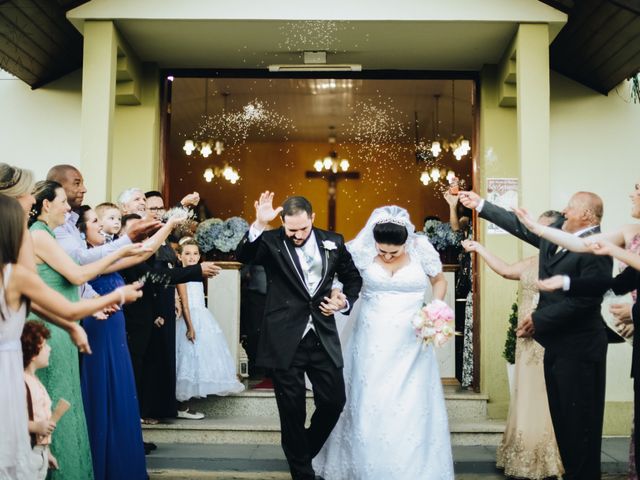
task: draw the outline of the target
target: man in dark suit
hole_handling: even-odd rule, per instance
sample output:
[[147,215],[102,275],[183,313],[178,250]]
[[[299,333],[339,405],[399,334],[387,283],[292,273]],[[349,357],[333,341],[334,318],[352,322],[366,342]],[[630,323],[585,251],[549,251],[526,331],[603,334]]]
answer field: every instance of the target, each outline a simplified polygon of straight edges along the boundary
[[[303,197],[289,197],[280,208],[273,209],[273,193],[264,192],[255,203],[256,220],[237,248],[237,258],[243,262],[263,265],[267,274],[268,286],[263,324],[258,346],[257,365],[271,370],[282,430],[282,445],[294,480],[312,480],[317,478],[311,464],[312,459],[320,450],[337,422],[345,402],[345,389],[342,370],[343,364],[340,342],[333,314],[337,311],[347,311],[357,298],[362,284],[362,280],[345,246],[342,235],[312,227],[315,215],[309,202]],[[309,428],[305,429],[306,405],[305,372],[313,384],[315,408]],[[283,226],[277,230],[264,231],[269,222],[275,219],[280,214]],[[338,277],[343,286],[343,292],[332,291],[334,276]]]
[[[569,297],[560,292],[541,292],[539,303],[535,311],[525,319],[518,331],[518,336],[532,336],[545,348],[544,369],[550,411],[558,445],[566,473],[563,477],[568,480],[583,480],[600,479],[600,456],[605,394],[607,335],[601,313],[602,296],[584,297]],[[473,192],[460,192],[460,200],[466,207],[477,209],[480,217],[490,221],[539,249],[539,278],[544,279],[557,274],[573,276],[611,276],[612,262],[610,257],[570,252],[529,231],[518,219],[516,215],[486,201]],[[602,200],[595,194],[588,192],[577,192],[563,211],[564,219],[551,226],[582,238],[598,232],[603,212]]]

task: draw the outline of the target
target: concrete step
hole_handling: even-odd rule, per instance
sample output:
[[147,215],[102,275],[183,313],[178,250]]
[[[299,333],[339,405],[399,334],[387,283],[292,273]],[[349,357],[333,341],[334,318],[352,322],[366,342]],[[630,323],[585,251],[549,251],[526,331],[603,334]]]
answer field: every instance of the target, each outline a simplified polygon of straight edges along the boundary
[[[158,443],[158,449],[146,457],[150,479],[253,480],[279,480],[290,479],[285,458],[280,447],[275,445],[219,444],[210,445],[196,444],[168,444]],[[495,467],[495,447],[487,446],[453,446],[455,476],[457,480],[503,479],[504,477]],[[628,467],[628,437],[612,437],[603,439],[602,458],[603,480],[623,480]]]
[[[280,427],[278,417],[250,416],[238,416],[210,417],[200,420],[169,420],[165,423],[154,425],[143,425],[144,441],[158,443],[185,444],[241,444],[278,445],[280,441]],[[476,419],[461,421],[450,421],[450,428],[453,445],[499,445],[505,422],[485,419]]]
[[[221,418],[226,417],[254,417],[259,416],[263,417],[278,418],[278,412],[274,394],[272,390],[247,390],[238,394],[222,397],[213,396],[203,399],[190,401],[190,405],[193,409],[203,412],[209,417]],[[475,420],[481,420],[486,418],[488,396],[450,386],[445,386],[444,390],[447,409],[450,421]],[[309,417],[314,409],[312,392],[307,392],[307,411]]]

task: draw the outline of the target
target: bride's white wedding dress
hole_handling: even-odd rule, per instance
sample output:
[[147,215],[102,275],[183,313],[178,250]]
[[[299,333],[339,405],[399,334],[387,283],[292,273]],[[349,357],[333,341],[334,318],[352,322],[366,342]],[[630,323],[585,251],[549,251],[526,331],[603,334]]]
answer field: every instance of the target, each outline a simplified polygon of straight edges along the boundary
[[411,261],[392,276],[380,265],[371,260],[365,262],[354,253],[354,259],[363,276],[363,287],[358,301],[359,311],[345,349],[344,368],[347,402],[339,421],[323,448],[313,461],[315,472],[328,480],[380,480],[453,479],[454,475],[447,414],[437,360],[433,347],[424,348],[416,339],[411,322],[423,303],[425,291],[429,286],[429,276],[434,276],[441,271],[439,256],[425,238],[410,234],[408,248]]

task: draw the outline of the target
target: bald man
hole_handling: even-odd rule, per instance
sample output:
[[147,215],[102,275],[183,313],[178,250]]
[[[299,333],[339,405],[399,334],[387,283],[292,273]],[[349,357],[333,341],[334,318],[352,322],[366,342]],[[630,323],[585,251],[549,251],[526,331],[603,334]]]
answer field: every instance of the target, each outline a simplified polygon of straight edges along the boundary
[[[518,330],[518,336],[532,336],[545,348],[544,369],[550,411],[558,445],[566,473],[563,478],[567,480],[600,480],[600,463],[602,428],[604,411],[607,340],[606,328],[600,312],[602,297],[568,297],[561,292],[541,292],[537,309],[526,318]],[[610,277],[612,270],[612,259],[607,256],[570,252],[529,231],[518,219],[516,215],[482,199],[475,192],[460,192],[460,202],[466,207],[476,209],[480,217],[492,222],[514,235],[539,249],[539,278],[543,279],[559,274],[571,276]],[[578,192],[572,196],[563,212],[564,218],[552,225],[581,238],[600,232],[600,224],[603,214],[603,203],[599,196],[590,192]]]
[[[139,222],[129,230],[127,234],[112,242],[89,249],[81,233],[76,226],[78,215],[75,210],[83,204],[84,196],[87,191],[81,172],[75,166],[64,164],[52,166],[47,175],[47,180],[55,181],[61,184],[67,196],[67,200],[72,209],[67,215],[64,224],[56,228],[54,232],[58,242],[62,247],[78,264],[83,265],[96,261],[124,246],[136,241],[140,241],[146,238],[148,234],[160,227],[161,223],[157,221],[151,221]],[[83,298],[89,298],[97,295],[88,283],[81,288]]]

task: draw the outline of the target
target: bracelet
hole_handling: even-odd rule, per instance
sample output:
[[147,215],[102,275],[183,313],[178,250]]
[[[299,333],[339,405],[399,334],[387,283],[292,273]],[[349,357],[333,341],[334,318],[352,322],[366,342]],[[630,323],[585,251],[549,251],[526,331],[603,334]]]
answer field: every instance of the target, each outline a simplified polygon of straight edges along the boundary
[[119,306],[123,306],[125,302],[125,296],[122,287],[118,287],[116,290],[119,294],[120,295],[120,299]]

